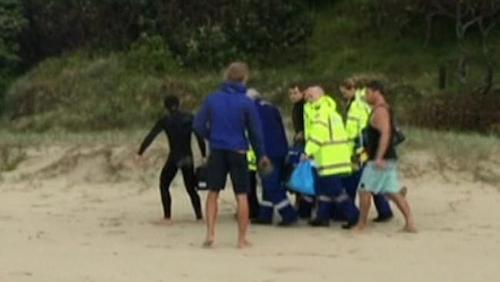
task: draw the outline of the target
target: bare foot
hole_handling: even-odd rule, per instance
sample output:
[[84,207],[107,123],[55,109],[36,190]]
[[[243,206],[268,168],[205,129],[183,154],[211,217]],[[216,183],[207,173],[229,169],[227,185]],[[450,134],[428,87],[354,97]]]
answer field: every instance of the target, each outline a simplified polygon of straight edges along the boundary
[[366,225],[362,224],[358,224],[354,227],[353,232],[353,234],[359,235],[357,234],[363,234],[365,231]]
[[207,239],[203,242],[202,247],[205,248],[213,248],[214,246],[214,241],[215,243],[214,239]]
[[157,225],[161,225],[170,226],[174,224],[174,221],[170,219],[164,218],[163,219],[159,219],[159,220],[152,221],[152,224]]
[[252,247],[252,244],[247,240],[241,240],[240,242],[239,240],[237,247],[240,249],[248,248]]
[[408,190],[406,186],[405,186],[401,188],[400,194],[404,197],[406,197]]
[[401,230],[402,232],[411,233],[418,233],[418,231],[414,225],[405,225],[403,229]]

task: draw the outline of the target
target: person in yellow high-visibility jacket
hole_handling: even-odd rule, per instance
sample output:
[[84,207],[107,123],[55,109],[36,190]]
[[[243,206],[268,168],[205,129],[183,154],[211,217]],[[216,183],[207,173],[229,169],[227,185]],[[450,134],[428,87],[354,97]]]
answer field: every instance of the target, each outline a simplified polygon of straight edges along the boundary
[[[366,88],[359,84],[353,79],[346,79],[340,86],[340,90],[343,96],[348,102],[345,121],[347,136],[350,142],[354,170],[353,174],[343,180],[345,188],[351,199],[356,199],[357,188],[368,156],[364,146],[365,140],[363,140],[363,130],[367,127],[372,109],[363,99],[366,94]],[[373,199],[378,215],[374,220],[376,222],[384,222],[390,220],[393,216],[390,205],[384,195],[378,195],[374,194]]]
[[325,95],[322,88],[316,86],[306,89],[306,97],[308,102],[305,108],[305,137],[306,143],[305,150],[306,158],[313,159],[318,177],[316,190],[317,198],[317,206],[316,217],[309,222],[313,226],[329,226],[331,214],[334,202],[347,222],[342,228],[349,228],[353,226],[357,223],[359,212],[354,203],[349,197],[344,188],[341,179],[352,172],[350,146],[341,116],[337,113],[335,101],[330,97]]
[[247,157],[248,167],[250,179],[250,190],[248,195],[249,211],[249,218],[253,219],[258,218],[260,205],[257,194],[257,172],[258,166],[257,161],[257,157],[254,150],[250,148],[247,152]]

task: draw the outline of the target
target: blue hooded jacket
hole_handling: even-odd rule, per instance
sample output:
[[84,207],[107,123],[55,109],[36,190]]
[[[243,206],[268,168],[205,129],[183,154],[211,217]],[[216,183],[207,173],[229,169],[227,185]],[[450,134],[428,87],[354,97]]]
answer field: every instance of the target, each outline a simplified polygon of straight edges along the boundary
[[243,84],[228,82],[224,82],[219,90],[207,97],[195,118],[193,123],[194,131],[209,141],[211,149],[218,149],[234,151],[245,151],[249,149],[247,138],[245,133],[248,131],[252,146],[259,157],[265,155],[265,148],[263,140],[262,128],[256,108],[252,100],[246,96],[247,89]]
[[255,102],[259,115],[262,124],[262,128],[264,137],[264,142],[266,150],[267,155],[272,158],[282,158],[286,156],[288,152],[288,143],[285,130],[280,112],[276,107],[269,103],[258,99]]

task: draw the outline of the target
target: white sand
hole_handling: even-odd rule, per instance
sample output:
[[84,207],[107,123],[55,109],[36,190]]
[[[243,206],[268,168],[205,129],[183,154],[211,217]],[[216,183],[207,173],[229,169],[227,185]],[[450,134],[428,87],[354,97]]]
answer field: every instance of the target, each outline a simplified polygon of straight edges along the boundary
[[73,281],[256,281],[260,282],[283,281],[455,281],[499,281],[500,253],[500,187],[474,182],[469,174],[460,175],[455,172],[432,173],[435,162],[423,152],[407,155],[402,165],[409,191],[408,197],[412,205],[420,232],[416,235],[399,233],[403,222],[399,212],[393,221],[383,224],[372,224],[366,234],[356,237],[336,224],[329,228],[313,229],[302,223],[298,227],[286,228],[252,226],[250,238],[254,245],[252,249],[236,250],[236,225],[233,219],[234,206],[232,193],[228,189],[223,195],[216,249],[201,249],[205,229],[203,223],[196,223],[179,174],[172,189],[174,226],[160,226],[152,223],[162,217],[157,181],[160,167],[164,159],[159,148],[150,151],[147,166],[139,169],[133,162],[133,146],[94,146],[84,147],[55,146],[48,148],[30,148],[27,158],[15,171],[2,173],[0,183],[0,281]]

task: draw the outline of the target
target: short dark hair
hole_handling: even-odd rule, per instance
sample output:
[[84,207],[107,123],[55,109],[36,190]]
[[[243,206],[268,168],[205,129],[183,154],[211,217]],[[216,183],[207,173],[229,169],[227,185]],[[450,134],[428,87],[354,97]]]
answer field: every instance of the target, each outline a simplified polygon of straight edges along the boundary
[[373,91],[379,91],[381,94],[385,94],[385,91],[384,86],[381,81],[376,80],[372,80],[374,81],[370,81],[366,86],[367,88],[372,90]]
[[164,107],[169,110],[176,109],[179,107],[180,102],[178,97],[174,95],[166,95],[164,99]]
[[356,88],[356,84],[354,79],[352,78],[349,78],[345,79],[342,83],[341,81],[340,87],[350,90],[354,88]]

